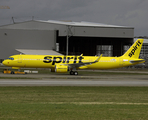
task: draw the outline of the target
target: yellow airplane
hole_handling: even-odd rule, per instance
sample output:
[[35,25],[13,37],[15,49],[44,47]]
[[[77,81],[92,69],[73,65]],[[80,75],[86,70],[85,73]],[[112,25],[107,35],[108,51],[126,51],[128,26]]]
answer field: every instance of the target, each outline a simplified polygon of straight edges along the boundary
[[70,71],[70,75],[78,75],[78,72],[75,70],[82,69],[111,69],[124,67],[134,65],[145,62],[145,60],[143,59],[139,59],[139,56],[143,42],[143,39],[138,39],[128,50],[125,54],[119,57],[102,57],[102,55],[98,56],[83,56],[83,54],[79,56],[74,56],[48,55],[27,55],[23,54],[10,56],[9,58],[4,60],[3,63],[3,64],[7,66],[12,67],[12,69],[29,68],[51,68],[52,73],[53,72],[62,73]]

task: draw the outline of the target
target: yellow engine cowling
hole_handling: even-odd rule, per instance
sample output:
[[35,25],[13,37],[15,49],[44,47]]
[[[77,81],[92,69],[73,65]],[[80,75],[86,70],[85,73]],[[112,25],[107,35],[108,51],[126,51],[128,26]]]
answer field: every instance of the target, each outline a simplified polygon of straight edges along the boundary
[[56,65],[55,68],[55,72],[60,73],[64,73],[68,71],[68,66],[60,65]]

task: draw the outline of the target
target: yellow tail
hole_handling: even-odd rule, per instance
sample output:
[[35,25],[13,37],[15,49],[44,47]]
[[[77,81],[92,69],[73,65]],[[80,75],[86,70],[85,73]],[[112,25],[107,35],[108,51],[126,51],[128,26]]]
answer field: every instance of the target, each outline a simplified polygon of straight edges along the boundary
[[124,57],[137,58],[138,60],[142,46],[143,42],[143,39],[138,39],[128,50],[122,57]]

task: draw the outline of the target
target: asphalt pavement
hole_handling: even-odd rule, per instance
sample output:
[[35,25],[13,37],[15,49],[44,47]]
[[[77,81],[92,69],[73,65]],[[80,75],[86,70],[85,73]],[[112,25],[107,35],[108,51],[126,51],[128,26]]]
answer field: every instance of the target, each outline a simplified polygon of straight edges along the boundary
[[[119,75],[112,74],[108,75],[109,74],[99,75],[80,75],[76,76],[72,75],[58,74],[59,73],[52,75],[54,74],[30,74],[22,75],[16,74],[12,75],[10,74],[6,74],[0,73],[0,86],[148,86],[148,75],[129,75],[125,74]],[[148,72],[144,72],[142,73],[146,73]],[[140,73],[142,72],[140,71],[139,71]],[[134,72],[135,74],[135,71]]]

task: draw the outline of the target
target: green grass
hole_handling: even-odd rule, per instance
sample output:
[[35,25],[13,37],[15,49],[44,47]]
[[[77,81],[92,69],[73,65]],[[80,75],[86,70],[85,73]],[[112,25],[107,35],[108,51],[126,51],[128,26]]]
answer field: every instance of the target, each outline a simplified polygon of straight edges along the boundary
[[20,119],[27,120],[44,120],[48,119],[53,120],[99,120],[97,119],[104,120],[146,120],[148,117],[148,87],[0,87],[0,120],[13,120],[11,119],[20,120]]

